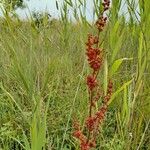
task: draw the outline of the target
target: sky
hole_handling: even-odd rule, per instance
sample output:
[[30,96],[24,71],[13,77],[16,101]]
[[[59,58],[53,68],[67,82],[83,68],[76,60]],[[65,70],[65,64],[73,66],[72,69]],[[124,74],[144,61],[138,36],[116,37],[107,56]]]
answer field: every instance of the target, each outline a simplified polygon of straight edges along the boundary
[[[26,18],[26,16],[29,16],[29,10],[30,12],[35,11],[48,11],[51,15],[54,18],[58,18],[60,15],[60,10],[57,10],[56,5],[56,0],[24,0],[27,7],[28,8],[22,9],[24,10],[20,9],[16,9],[18,10],[16,11],[18,15],[22,18]],[[86,0],[87,4],[87,8],[86,15],[88,20],[94,19],[93,18],[93,14],[92,16],[93,8],[93,4],[92,0]],[[123,2],[122,4],[121,13],[122,11],[125,15],[127,11],[127,9],[124,4]],[[60,7],[61,5],[64,0],[57,0],[59,4]],[[74,2],[75,2],[75,0],[71,0]]]
[[[27,16],[25,15],[29,15],[29,9],[32,13],[32,11],[48,11],[51,15],[52,17],[57,18],[60,16],[60,10],[57,10],[56,5],[56,0],[28,0],[30,1],[26,0],[25,1],[26,6],[27,4],[27,8],[23,10],[19,9],[18,8],[17,12],[19,15],[20,16],[24,18]],[[87,2],[87,14],[86,14],[89,19],[92,17],[92,15],[91,17],[92,9],[93,5],[92,0],[86,0]],[[63,4],[61,3],[65,0],[57,0],[60,7]]]
[[[32,11],[43,11],[48,10],[46,11],[50,12],[51,15],[55,17],[58,17],[58,12],[56,8],[56,4],[55,0],[31,0],[29,1],[25,0],[25,4],[27,5],[27,8],[22,10],[20,9],[17,10],[17,12],[19,15],[20,16],[24,18],[25,16],[29,14],[29,9],[32,13]],[[60,3],[62,0],[59,0]]]

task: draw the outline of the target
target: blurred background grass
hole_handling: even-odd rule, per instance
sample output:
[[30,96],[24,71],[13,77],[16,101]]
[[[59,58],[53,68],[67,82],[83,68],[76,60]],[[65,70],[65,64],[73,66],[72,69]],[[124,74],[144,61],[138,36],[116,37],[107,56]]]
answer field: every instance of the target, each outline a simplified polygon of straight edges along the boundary
[[[79,1],[80,7],[76,7],[71,0],[65,0],[60,10],[61,14],[61,19],[50,19],[47,13],[30,15],[29,19],[23,20],[19,19],[15,14],[14,10],[3,9],[3,16],[0,20],[0,118],[0,149],[5,150],[18,150],[22,149],[31,150],[39,150],[43,149],[56,150],[68,150],[79,149],[75,140],[72,136],[72,127],[71,123],[74,116],[77,116],[82,124],[84,121],[84,117],[87,113],[87,91],[85,82],[85,78],[89,71],[85,56],[85,43],[87,39],[87,34],[96,32],[95,28],[93,23],[87,21],[85,12],[86,6],[86,1]],[[99,136],[97,149],[112,150],[150,150],[150,129],[149,125],[150,119],[150,52],[150,13],[149,15],[150,3],[148,0],[143,1],[139,0],[138,4],[139,10],[135,8],[136,0],[126,0],[128,11],[130,16],[127,21],[124,15],[118,15],[121,5],[121,0],[113,0],[109,16],[109,22],[103,34],[100,35],[100,40],[104,41],[102,47],[106,50],[108,65],[107,67],[108,73],[106,77],[105,70],[99,77],[101,84],[106,79],[111,77],[114,83],[114,93],[110,105],[106,120],[102,128]],[[93,1],[95,8],[93,13],[97,16],[100,10],[101,1],[95,0]],[[68,12],[69,8],[73,9],[75,21],[70,21]]]

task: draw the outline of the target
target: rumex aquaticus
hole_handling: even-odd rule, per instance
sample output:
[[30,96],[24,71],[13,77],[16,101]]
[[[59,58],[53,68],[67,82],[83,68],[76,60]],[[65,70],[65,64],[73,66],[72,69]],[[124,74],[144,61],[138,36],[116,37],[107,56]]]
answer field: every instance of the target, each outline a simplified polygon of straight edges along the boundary
[[[99,47],[100,43],[99,38],[100,32],[102,32],[107,22],[107,17],[103,15],[106,13],[104,12],[108,10],[110,5],[110,1],[108,0],[104,0],[102,4],[103,6],[103,10],[95,24],[98,31],[98,32],[97,36],[90,34],[88,35],[88,39],[86,43],[86,53],[87,59],[89,66],[92,69],[91,74],[88,75],[86,79],[86,83],[88,88],[89,98],[89,112],[88,116],[85,120],[84,128],[86,129],[87,133],[85,134],[82,130],[78,122],[74,120],[73,126],[74,128],[73,136],[80,141],[80,149],[83,150],[89,150],[92,148],[96,148],[96,139],[97,135],[99,132],[99,128],[105,117],[107,111],[108,105],[109,100],[111,99],[113,84],[111,80],[109,80],[106,94],[104,95],[100,86],[98,79],[97,79],[102,67],[104,59],[104,51],[103,49]],[[97,109],[96,108],[97,101],[102,97],[103,101],[103,102],[101,106]]]

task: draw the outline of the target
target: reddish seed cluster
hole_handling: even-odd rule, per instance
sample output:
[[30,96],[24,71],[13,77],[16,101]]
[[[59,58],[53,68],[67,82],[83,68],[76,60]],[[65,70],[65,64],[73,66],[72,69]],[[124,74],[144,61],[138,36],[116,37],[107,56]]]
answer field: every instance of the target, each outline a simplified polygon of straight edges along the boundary
[[110,6],[110,0],[104,0],[104,2],[102,4],[104,8],[104,11],[108,10]]
[[111,80],[110,80],[108,84],[107,93],[107,94],[104,98],[104,103],[107,104],[111,98],[112,93],[113,89],[113,84]]
[[103,30],[105,26],[107,21],[107,17],[104,17],[104,12],[108,10],[110,6],[110,0],[104,0],[103,4],[102,2],[103,6],[103,11],[96,23],[97,28],[100,32],[103,31]]
[[80,129],[80,127],[79,127],[77,122],[74,122],[74,126],[75,132],[74,130],[73,136],[79,140],[80,142],[80,149],[83,150],[90,150],[90,148],[92,148],[96,147],[96,142],[94,140],[90,140],[84,135]]
[[103,31],[104,28],[106,24],[107,18],[108,17],[104,17],[102,16],[97,20],[96,25],[97,27],[100,32]]
[[100,110],[96,112],[96,114],[91,117],[87,118],[86,122],[86,126],[89,131],[95,133],[96,133],[98,128],[100,124],[103,120],[105,115],[105,113],[107,109],[107,107],[106,106],[102,106]]
[[86,122],[86,126],[90,132],[94,130],[95,126],[96,118],[92,116],[91,118],[91,116],[87,118]]
[[93,36],[90,34],[89,33],[88,38],[87,46],[93,46],[93,45],[98,43],[99,42],[99,38],[97,36]]
[[[74,120],[74,126],[75,132],[74,130],[73,136],[79,140],[80,142],[80,149],[83,150],[89,150],[92,148],[96,148],[96,135],[97,137],[99,127],[104,119],[107,111],[108,105],[108,103],[111,97],[112,93],[112,89],[113,85],[111,81],[109,81],[107,89],[107,92],[105,96],[103,96],[103,92],[101,90],[99,83],[97,79],[99,73],[102,65],[103,65],[103,58],[104,54],[103,49],[99,48],[99,34],[104,28],[106,24],[107,18],[108,17],[104,17],[104,12],[108,9],[110,5],[110,1],[108,0],[104,0],[103,5],[103,11],[98,20],[96,24],[98,31],[98,36],[88,35],[88,40],[86,44],[86,50],[87,60],[92,71],[92,73],[91,74],[87,76],[86,82],[89,92],[89,114],[87,118],[85,120],[85,125],[84,127],[87,132],[83,133],[78,122]],[[103,103],[101,107],[99,108],[97,112],[94,110],[96,105],[96,102],[101,98],[103,98]]]
[[93,133],[96,133],[98,128],[100,124],[103,120],[105,116],[105,114],[107,111],[108,103],[111,97],[112,93],[112,88],[113,86],[112,81],[109,81],[108,87],[107,90],[107,94],[104,99],[104,103],[102,107],[92,116],[88,117],[86,121],[86,126],[90,132],[93,131],[95,132]]
[[81,143],[85,143],[86,142],[86,138],[83,134],[82,131],[78,130],[73,133],[74,137],[78,138],[81,142]]
[[85,44],[87,45],[86,52],[87,58],[90,66],[94,71],[98,71],[100,68],[102,64],[102,57],[103,59],[102,55],[102,51],[101,49],[96,47],[97,48],[93,47],[98,44],[99,41],[97,36],[95,36],[89,35],[88,38],[88,42]]
[[101,96],[103,96],[103,93],[99,87],[98,86],[96,93],[97,93],[95,97],[93,97],[94,101],[98,101]]
[[91,91],[97,86],[97,82],[94,76],[93,75],[89,75],[87,78],[87,85],[90,91]]
[[91,105],[93,106],[91,107],[95,107],[96,105],[96,103],[100,98],[103,94],[99,88],[98,88],[96,92],[96,95],[93,97]]

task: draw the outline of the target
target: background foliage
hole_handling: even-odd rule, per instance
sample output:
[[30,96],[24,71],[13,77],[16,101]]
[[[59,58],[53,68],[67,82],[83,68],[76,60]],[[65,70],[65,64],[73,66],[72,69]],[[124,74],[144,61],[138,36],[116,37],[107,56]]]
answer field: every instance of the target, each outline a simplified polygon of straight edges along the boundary
[[[89,72],[85,56],[85,42],[87,39],[87,34],[95,32],[94,23],[87,21],[85,12],[86,8],[86,1],[80,1],[76,4],[69,0],[65,0],[62,7],[57,4],[61,13],[61,18],[58,20],[47,17],[47,15],[43,15],[39,26],[37,25],[35,17],[31,15],[28,19],[23,21],[17,18],[13,18],[4,12],[4,17],[0,19],[0,28],[1,32],[0,37],[0,149],[5,150],[18,150],[22,149],[31,150],[39,150],[43,149],[58,150],[64,150],[79,149],[77,142],[72,136],[72,119],[76,114],[82,124],[86,115],[87,105],[87,92],[85,84],[85,78]],[[139,0],[137,5],[135,0],[130,1],[126,0],[127,8],[130,17],[126,21],[125,14],[119,15],[121,7],[121,0],[114,0],[109,14],[109,22],[105,31],[101,36],[101,41],[104,41],[102,46],[107,51],[107,63],[103,69],[103,75],[98,77],[107,84],[107,77],[111,77],[114,83],[114,92],[110,103],[106,121],[103,125],[98,140],[98,145],[97,149],[114,150],[149,150],[150,148],[150,68],[150,12],[149,14],[150,4],[149,0]],[[94,10],[93,15],[97,16],[100,9],[101,0],[94,0]],[[74,17],[76,22],[70,21],[68,14],[69,9],[73,10]],[[13,9],[23,4],[21,0],[11,5]],[[10,0],[5,2],[10,4]]]

